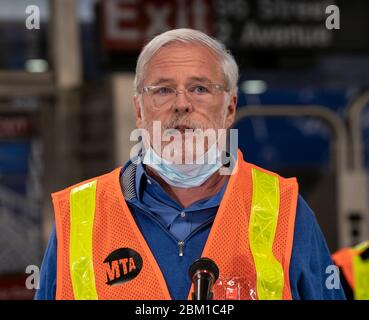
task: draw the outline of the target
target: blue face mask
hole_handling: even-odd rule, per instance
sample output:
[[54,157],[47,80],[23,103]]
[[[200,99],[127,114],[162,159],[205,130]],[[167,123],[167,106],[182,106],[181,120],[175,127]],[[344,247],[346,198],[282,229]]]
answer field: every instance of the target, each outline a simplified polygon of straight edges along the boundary
[[190,164],[178,164],[172,163],[165,159],[159,156],[151,146],[146,151],[143,157],[143,163],[153,168],[160,177],[170,185],[181,188],[188,188],[200,186],[202,184],[212,175],[222,167],[222,164],[220,154],[215,143],[204,155],[204,159],[208,159],[206,161],[202,161],[201,164],[196,163]]

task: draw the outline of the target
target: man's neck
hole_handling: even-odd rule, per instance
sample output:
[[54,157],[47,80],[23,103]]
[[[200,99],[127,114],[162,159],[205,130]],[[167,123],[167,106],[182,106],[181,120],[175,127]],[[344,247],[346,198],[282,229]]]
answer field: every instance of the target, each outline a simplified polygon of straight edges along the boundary
[[226,181],[228,180],[229,176],[227,175],[220,175],[219,170],[211,176],[201,185],[197,187],[186,188],[182,188],[176,187],[170,185],[161,178],[155,171],[155,170],[148,166],[144,166],[148,175],[154,178],[172,198],[180,204],[185,208],[189,206],[193,203],[200,200],[211,197],[220,191]]

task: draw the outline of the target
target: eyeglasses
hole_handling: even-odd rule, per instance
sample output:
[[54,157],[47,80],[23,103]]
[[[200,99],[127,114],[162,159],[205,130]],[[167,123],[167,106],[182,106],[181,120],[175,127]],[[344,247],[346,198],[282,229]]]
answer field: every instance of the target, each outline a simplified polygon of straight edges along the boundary
[[141,93],[147,93],[150,98],[152,102],[154,107],[161,108],[173,105],[179,93],[184,93],[190,103],[195,103],[199,105],[208,105],[214,103],[218,98],[220,94],[224,92],[228,92],[228,89],[224,85],[209,83],[204,84],[192,84],[188,86],[183,90],[178,90],[175,88],[168,86],[147,86],[143,87]]

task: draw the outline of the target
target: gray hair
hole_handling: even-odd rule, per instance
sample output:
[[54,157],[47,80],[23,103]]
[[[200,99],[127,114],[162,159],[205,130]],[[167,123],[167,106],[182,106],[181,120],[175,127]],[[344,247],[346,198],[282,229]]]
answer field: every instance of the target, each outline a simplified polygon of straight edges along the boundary
[[146,65],[158,50],[169,43],[178,42],[204,45],[213,50],[219,58],[225,81],[227,86],[231,93],[237,94],[237,85],[239,74],[238,66],[233,56],[226,48],[224,44],[200,31],[192,29],[182,28],[168,31],[153,38],[150,42],[145,45],[138,58],[134,83],[134,91],[136,95],[138,95],[143,83],[145,70]]

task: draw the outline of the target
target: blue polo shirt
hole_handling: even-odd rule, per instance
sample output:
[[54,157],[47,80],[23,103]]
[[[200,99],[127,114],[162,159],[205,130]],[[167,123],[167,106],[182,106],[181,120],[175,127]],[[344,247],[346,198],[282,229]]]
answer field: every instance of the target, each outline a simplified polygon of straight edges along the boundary
[[[135,178],[135,188],[137,197],[126,201],[164,276],[172,298],[178,300],[186,299],[191,285],[187,272],[188,268],[193,261],[200,258],[217,211],[227,185],[227,182],[218,193],[211,197],[197,201],[185,209],[169,196],[155,179],[147,175],[144,166],[138,163]],[[314,215],[312,211],[300,195],[297,206],[292,254],[290,264],[290,282],[293,299],[345,299],[342,288],[338,289],[330,289],[326,287],[326,281],[330,273],[326,273],[327,267],[333,264],[324,238]],[[57,240],[54,226],[43,260],[40,276],[40,288],[36,291],[35,299],[55,299],[56,285],[56,272]],[[180,256],[178,242],[183,241],[183,255]]]

